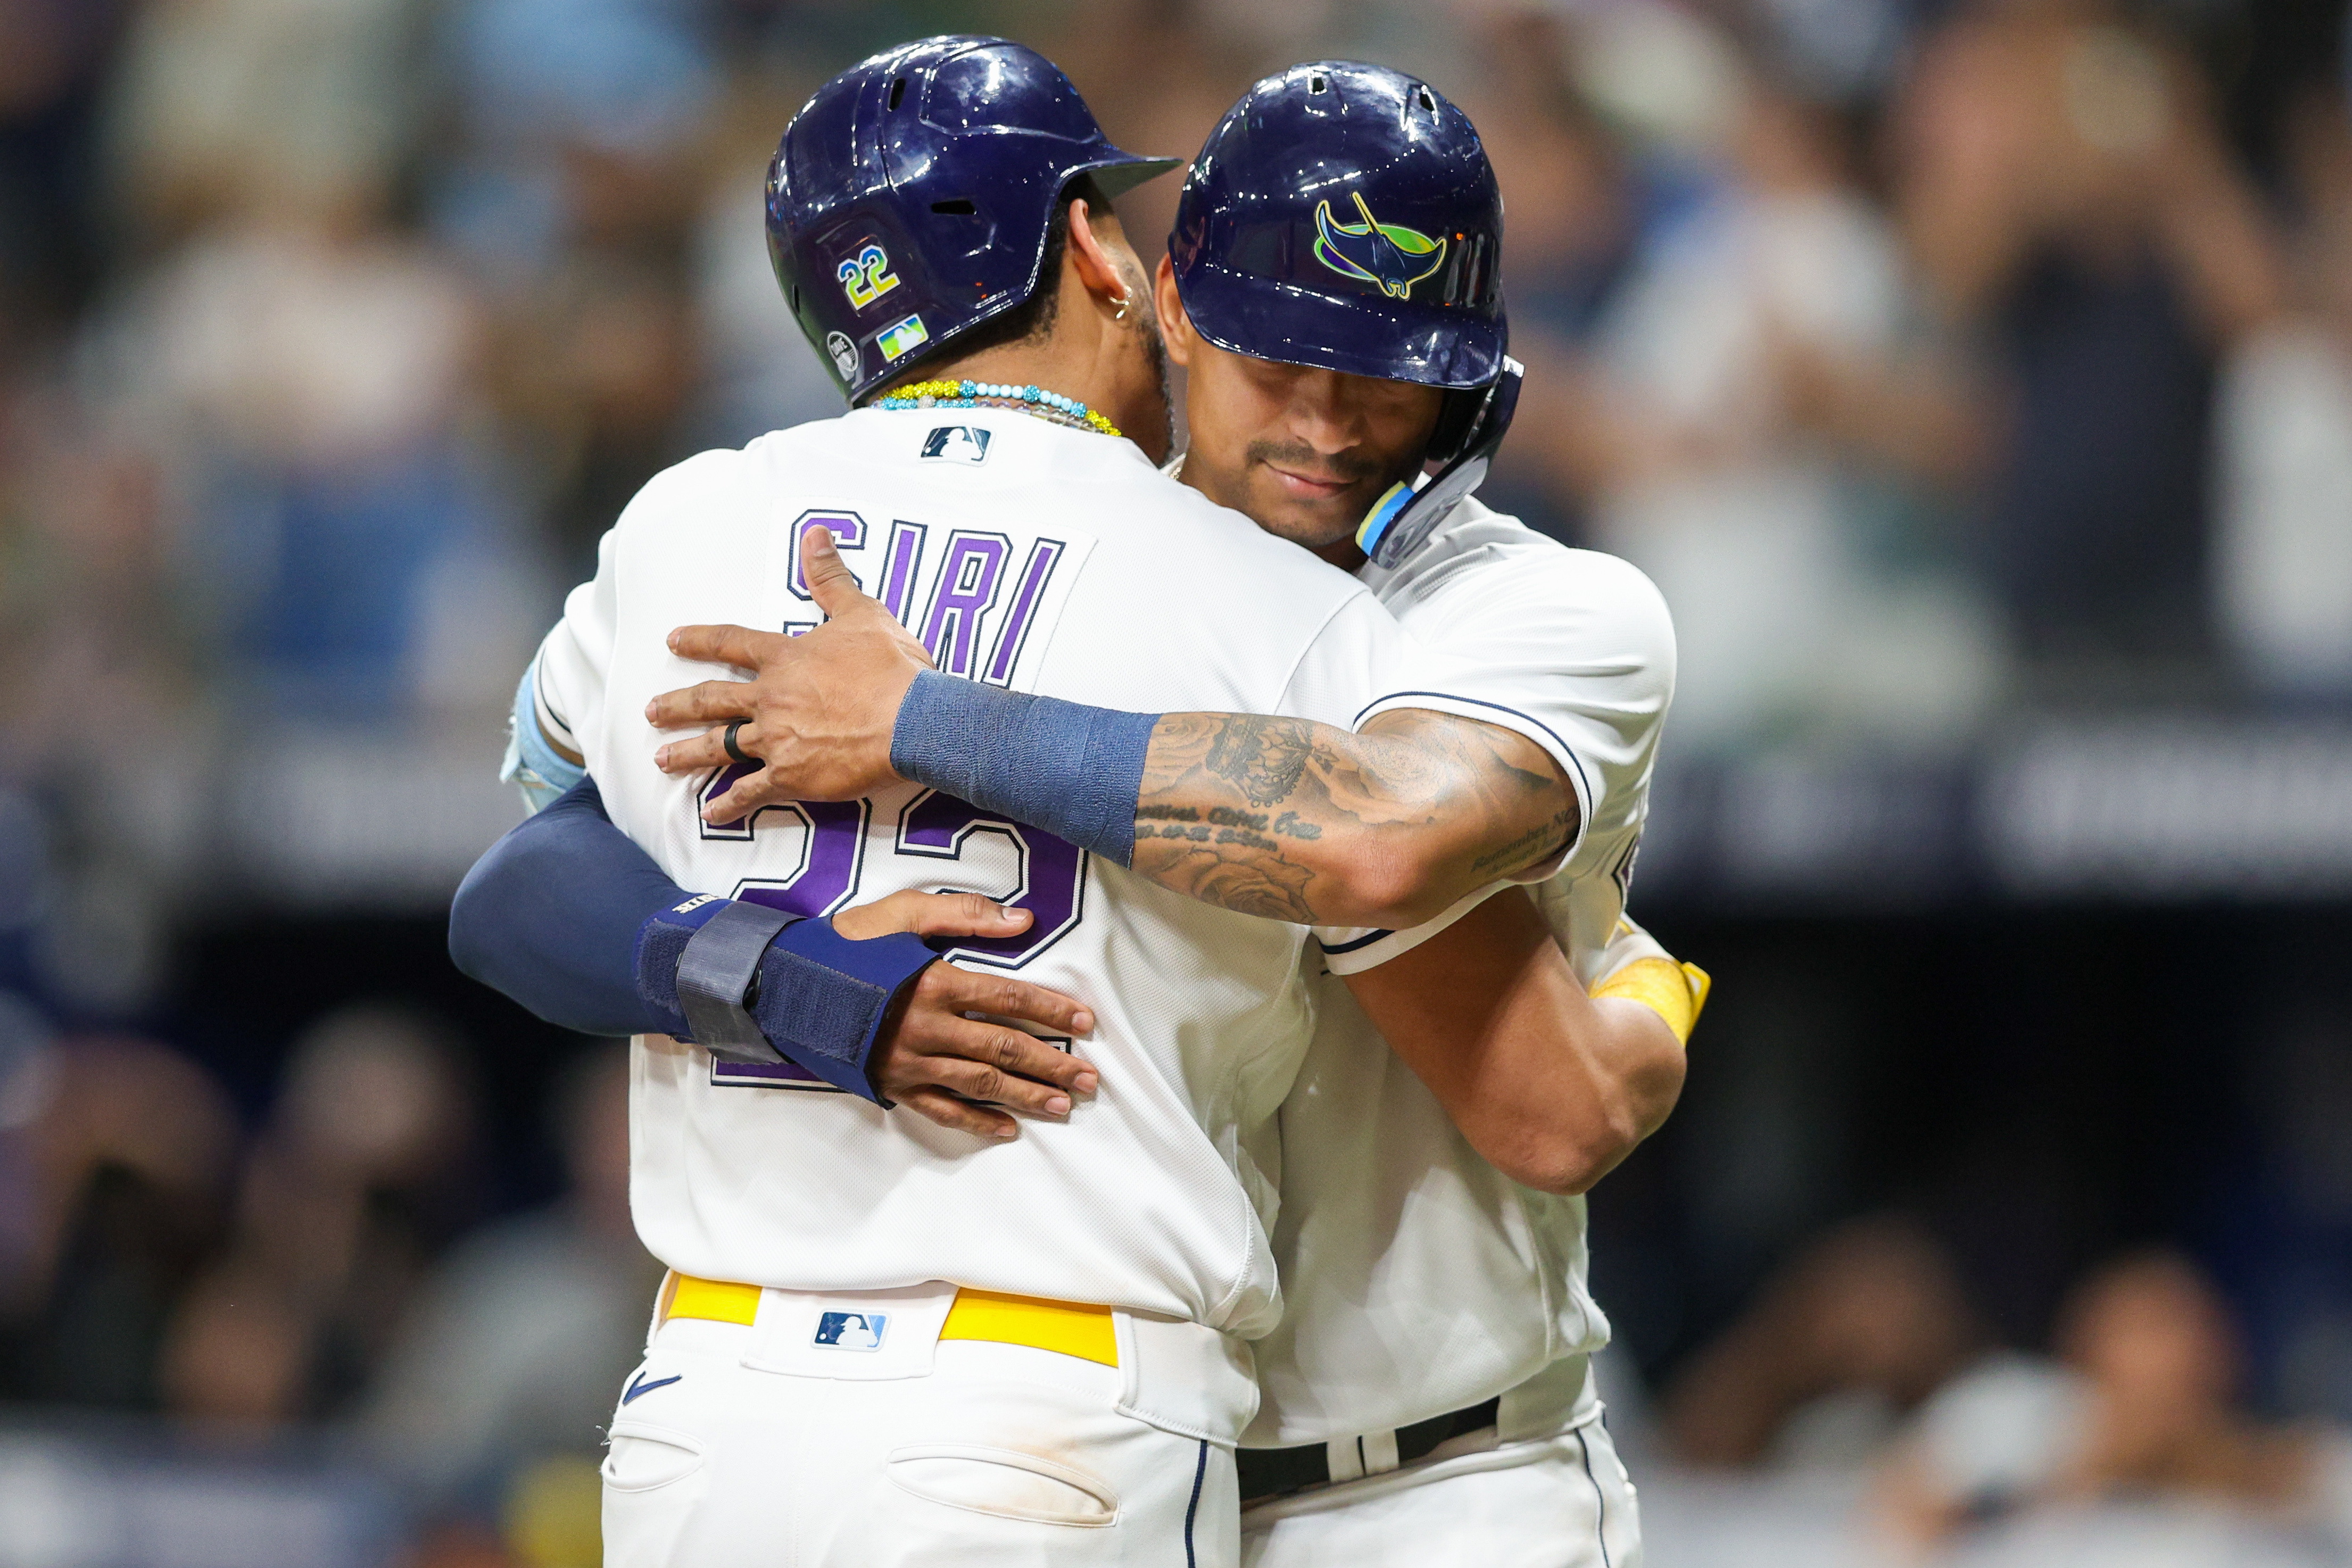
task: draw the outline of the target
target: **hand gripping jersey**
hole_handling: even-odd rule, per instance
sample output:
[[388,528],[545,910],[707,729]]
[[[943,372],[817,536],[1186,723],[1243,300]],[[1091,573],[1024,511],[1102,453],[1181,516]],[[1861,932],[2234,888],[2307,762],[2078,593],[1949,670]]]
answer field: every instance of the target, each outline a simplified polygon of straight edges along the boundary
[[541,712],[585,757],[613,818],[682,885],[816,915],[907,888],[974,890],[1031,910],[1028,934],[953,948],[953,962],[1009,969],[1079,998],[1099,1021],[1080,1050],[1100,1068],[1101,1092],[1061,1126],[1037,1125],[1000,1145],[812,1086],[791,1070],[721,1064],[698,1048],[641,1037],[633,1052],[632,1203],[640,1235],[656,1258],[685,1275],[802,1290],[861,1291],[937,1281],[1160,1312],[1251,1337],[1273,1323],[1279,1307],[1264,1218],[1273,1208],[1273,1115],[1307,1045],[1314,1001],[1299,964],[1307,933],[1181,898],[1045,834],[912,785],[855,802],[791,804],[724,827],[701,823],[697,808],[728,776],[671,780],[654,768],[646,700],[715,673],[668,654],[667,632],[690,622],[804,629],[820,618],[795,570],[801,532],[828,527],[859,581],[921,637],[945,672],[1104,706],[1280,714],[1345,725],[1426,684],[1392,620],[1364,586],[1158,474],[1131,444],[1002,411],[864,410],[691,459],[649,483],[603,543],[597,578],[573,592],[537,664]]
[[[1477,1403],[1525,1380],[1556,1359],[1600,1347],[1610,1331],[1586,1288],[1585,1199],[1544,1194],[1515,1184],[1478,1155],[1358,1008],[1341,977],[1411,949],[1496,890],[1486,889],[1425,925],[1403,932],[1321,930],[1320,1017],[1307,1060],[1281,1111],[1282,1204],[1274,1242],[1287,1307],[1277,1330],[1255,1346],[1262,1405],[1245,1443],[1284,1447],[1405,1425]],[[1654,748],[1674,682],[1674,632],[1663,600],[1639,570],[1611,556],[1568,549],[1471,499],[1399,570],[1367,567],[1359,575],[1422,645],[1448,664],[1448,706],[1520,728],[1538,724],[1567,756],[1582,817],[1580,837],[1530,890],[1586,985],[1629,956],[1629,942],[1664,954],[1622,919],[1643,820]]]

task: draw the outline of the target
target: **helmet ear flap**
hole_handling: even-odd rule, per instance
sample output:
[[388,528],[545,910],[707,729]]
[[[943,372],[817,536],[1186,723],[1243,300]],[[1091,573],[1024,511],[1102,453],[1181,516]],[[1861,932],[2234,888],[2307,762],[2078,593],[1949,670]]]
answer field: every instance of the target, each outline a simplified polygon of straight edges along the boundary
[[1425,456],[1425,462],[1443,464],[1452,461],[1471,444],[1492,390],[1491,385],[1447,390],[1444,392],[1439,413]]

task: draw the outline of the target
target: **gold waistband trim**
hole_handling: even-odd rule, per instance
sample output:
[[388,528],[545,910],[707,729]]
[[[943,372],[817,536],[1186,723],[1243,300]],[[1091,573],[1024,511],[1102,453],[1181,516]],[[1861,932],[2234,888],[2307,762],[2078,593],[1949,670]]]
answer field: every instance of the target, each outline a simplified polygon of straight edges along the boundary
[[[1120,1364],[1111,1308],[960,1288],[939,1338],[1017,1344],[1071,1355],[1115,1368]],[[762,1291],[758,1286],[702,1279],[673,1272],[666,1279],[658,1315],[662,1322],[686,1317],[749,1326],[755,1322]]]

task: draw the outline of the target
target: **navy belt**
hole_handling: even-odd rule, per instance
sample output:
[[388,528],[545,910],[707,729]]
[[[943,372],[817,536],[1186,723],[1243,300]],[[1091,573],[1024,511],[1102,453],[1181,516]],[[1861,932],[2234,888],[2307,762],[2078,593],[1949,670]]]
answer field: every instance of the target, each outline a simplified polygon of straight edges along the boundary
[[1423,1458],[1446,1440],[1497,1424],[1499,1397],[1393,1430],[1396,1455],[1392,1463],[1378,1462],[1386,1457],[1366,1454],[1367,1437],[1282,1448],[1238,1448],[1236,1458],[1242,1500],[1247,1504],[1330,1483],[1334,1480],[1331,1449],[1354,1445],[1356,1460],[1345,1480],[1382,1473]]

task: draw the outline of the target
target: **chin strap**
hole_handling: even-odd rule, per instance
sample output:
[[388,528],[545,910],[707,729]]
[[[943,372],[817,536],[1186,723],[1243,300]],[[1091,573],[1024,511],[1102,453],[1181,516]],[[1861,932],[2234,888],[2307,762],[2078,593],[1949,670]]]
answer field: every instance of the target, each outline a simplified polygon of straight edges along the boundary
[[1418,490],[1404,481],[1392,486],[1375,504],[1357,531],[1357,544],[1375,565],[1391,569],[1405,560],[1484,479],[1514,415],[1525,369],[1506,355],[1501,374],[1488,389],[1458,454]]

